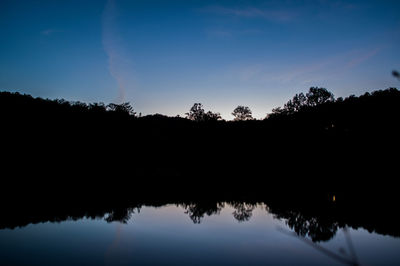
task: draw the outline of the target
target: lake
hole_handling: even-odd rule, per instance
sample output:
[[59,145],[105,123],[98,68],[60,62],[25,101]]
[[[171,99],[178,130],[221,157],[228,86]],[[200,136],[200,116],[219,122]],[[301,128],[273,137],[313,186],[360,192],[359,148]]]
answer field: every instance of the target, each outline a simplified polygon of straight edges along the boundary
[[95,213],[88,212],[81,215],[67,215],[42,218],[38,215],[29,222],[2,225],[0,232],[0,265],[167,265],[326,265],[343,265],[353,262],[363,265],[400,265],[400,238],[393,235],[376,233],[372,230],[367,230],[361,226],[352,228],[335,221],[331,222],[292,211],[272,211],[265,203],[219,202],[205,205],[190,203],[168,204],[157,206],[142,206]]

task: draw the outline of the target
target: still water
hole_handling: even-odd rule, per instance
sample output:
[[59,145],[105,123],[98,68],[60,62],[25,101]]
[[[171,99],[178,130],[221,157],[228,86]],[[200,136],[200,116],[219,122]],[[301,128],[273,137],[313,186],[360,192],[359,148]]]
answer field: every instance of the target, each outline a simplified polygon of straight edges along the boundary
[[400,238],[369,232],[362,228],[354,229],[339,226],[328,240],[312,242],[309,236],[301,237],[297,236],[287,219],[280,218],[268,211],[268,207],[264,204],[236,206],[222,202],[217,210],[196,215],[196,210],[189,206],[170,204],[160,207],[144,207],[129,210],[129,215],[120,220],[112,219],[113,213],[106,214],[102,217],[86,217],[68,219],[57,222],[42,222],[9,228],[0,229],[0,265],[301,265],[345,265],[346,261],[333,257],[332,253],[349,261],[355,261],[362,265],[400,265]]

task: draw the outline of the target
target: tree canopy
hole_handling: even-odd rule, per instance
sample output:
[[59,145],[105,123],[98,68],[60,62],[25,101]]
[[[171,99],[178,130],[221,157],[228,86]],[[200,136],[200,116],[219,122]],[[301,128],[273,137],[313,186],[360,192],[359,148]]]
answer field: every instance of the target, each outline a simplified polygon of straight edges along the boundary
[[245,106],[239,106],[235,108],[231,114],[234,116],[234,121],[238,121],[253,120],[252,113],[252,112],[249,107]]
[[116,113],[132,115],[134,116],[136,113],[133,108],[130,104],[129,102],[125,102],[121,104],[119,104],[111,103],[107,105],[107,109],[110,111],[116,112]]
[[315,87],[311,87],[306,94],[301,93],[297,94],[282,107],[279,107],[272,109],[272,114],[268,117],[276,115],[289,114],[295,113],[306,107],[313,107],[324,104],[330,102],[334,102],[335,100],[333,93],[324,88]]
[[191,120],[200,122],[201,121],[217,121],[222,119],[220,113],[215,113],[210,111],[206,112],[205,111],[202,104],[200,103],[195,103],[191,108],[189,112],[187,113],[186,114],[186,118],[190,119]]

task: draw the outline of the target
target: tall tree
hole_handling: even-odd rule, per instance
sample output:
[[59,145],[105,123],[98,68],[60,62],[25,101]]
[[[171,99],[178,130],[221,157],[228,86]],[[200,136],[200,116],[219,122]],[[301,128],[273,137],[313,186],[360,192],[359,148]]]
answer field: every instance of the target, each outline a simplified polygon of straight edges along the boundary
[[202,104],[200,103],[194,103],[194,105],[193,105],[188,113],[186,113],[186,118],[187,118],[194,121],[202,121],[204,117],[205,111]]
[[217,121],[222,119],[220,113],[215,113],[210,111],[206,112],[205,111],[202,104],[200,103],[195,103],[191,108],[189,112],[187,113],[186,114],[186,118],[187,118],[194,121]]
[[334,95],[326,89],[325,88],[311,87],[306,95],[307,100],[306,101],[307,106],[315,106],[326,103],[327,102],[333,102],[334,100]]
[[292,100],[290,100],[284,105],[284,109],[287,113],[291,113],[298,112],[301,108],[307,104],[307,97],[302,93],[295,95]]
[[238,106],[233,110],[232,114],[235,118],[234,117],[234,121],[238,121],[251,120],[253,119],[252,114],[252,112],[249,107],[243,106]]

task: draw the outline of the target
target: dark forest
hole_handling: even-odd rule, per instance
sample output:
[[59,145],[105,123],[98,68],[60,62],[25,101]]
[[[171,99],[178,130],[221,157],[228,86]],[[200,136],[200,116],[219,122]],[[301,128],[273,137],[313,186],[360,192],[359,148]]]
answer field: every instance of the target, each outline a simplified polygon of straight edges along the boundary
[[0,92],[0,111],[2,128],[3,188],[15,198],[23,191],[36,197],[52,194],[61,198],[64,194],[87,196],[92,194],[97,198],[129,197],[150,198],[208,198],[214,195],[239,197],[263,195],[267,193],[283,193],[320,194],[346,192],[389,194],[396,189],[396,159],[398,151],[400,91],[394,88],[367,93],[363,95],[335,99],[332,93],[322,88],[312,88],[305,94],[297,94],[282,107],[276,108],[262,120],[252,119],[250,108],[244,107],[235,109],[235,121],[222,121],[218,113],[206,112],[199,103],[193,105],[186,118],[157,115],[137,116],[130,103],[114,104],[72,102],[35,98],[17,93]]

